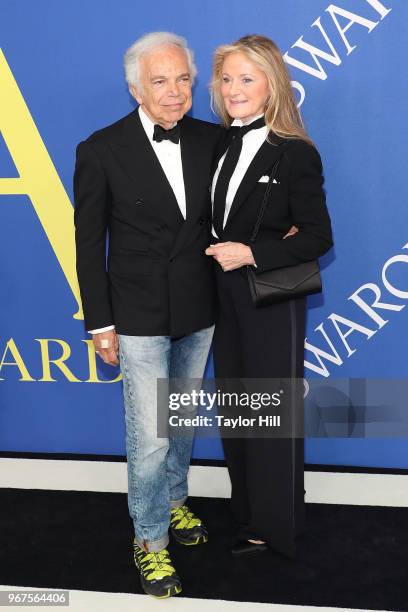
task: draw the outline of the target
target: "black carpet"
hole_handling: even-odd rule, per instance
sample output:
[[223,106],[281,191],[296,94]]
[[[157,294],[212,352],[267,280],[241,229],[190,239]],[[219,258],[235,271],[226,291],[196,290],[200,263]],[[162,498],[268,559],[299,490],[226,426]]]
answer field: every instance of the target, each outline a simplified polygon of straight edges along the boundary
[[[183,584],[183,596],[188,597],[305,605],[345,607],[367,609],[408,610],[408,509],[396,508],[314,504],[306,504],[307,532],[298,539],[298,558],[294,562],[277,553],[267,552],[243,559],[235,559],[228,553],[228,546],[233,539],[228,500],[200,498],[190,498],[189,504],[208,526],[211,540],[202,546],[186,547],[171,543],[169,547]],[[133,535],[125,494],[7,489],[0,489],[0,583],[10,585],[118,592],[141,593],[137,572],[133,564],[131,544]]]

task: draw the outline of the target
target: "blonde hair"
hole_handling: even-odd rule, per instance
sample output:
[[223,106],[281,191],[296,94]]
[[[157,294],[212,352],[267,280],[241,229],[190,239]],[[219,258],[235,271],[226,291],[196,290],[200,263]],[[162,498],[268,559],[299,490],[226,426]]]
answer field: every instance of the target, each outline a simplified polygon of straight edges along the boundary
[[210,86],[212,108],[227,127],[231,125],[232,119],[228,113],[221,92],[223,63],[227,55],[239,52],[243,54],[259,68],[265,75],[268,81],[271,95],[268,99],[265,109],[265,120],[268,130],[283,138],[299,138],[313,144],[305,129],[300,113],[296,104],[295,98],[288,71],[279,48],[271,39],[258,35],[248,35],[241,38],[232,44],[219,46],[215,51],[214,55],[212,80]]

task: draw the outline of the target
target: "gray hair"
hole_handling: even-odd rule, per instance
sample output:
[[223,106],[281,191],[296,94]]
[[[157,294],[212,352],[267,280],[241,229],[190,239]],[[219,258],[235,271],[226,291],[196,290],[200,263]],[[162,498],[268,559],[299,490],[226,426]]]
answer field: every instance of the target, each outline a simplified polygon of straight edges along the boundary
[[145,35],[134,42],[126,51],[124,57],[125,78],[129,86],[134,86],[138,89],[141,90],[140,75],[140,58],[144,55],[152,51],[158,47],[166,45],[172,45],[182,49],[186,54],[191,78],[193,83],[196,75],[197,71],[194,61],[193,51],[188,48],[186,39],[170,32],[153,32]]

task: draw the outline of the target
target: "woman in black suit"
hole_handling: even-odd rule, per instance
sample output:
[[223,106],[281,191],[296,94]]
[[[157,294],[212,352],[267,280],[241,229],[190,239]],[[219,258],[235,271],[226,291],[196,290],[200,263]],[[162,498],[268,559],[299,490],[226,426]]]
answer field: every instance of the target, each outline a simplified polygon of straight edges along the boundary
[[[216,49],[211,89],[214,108],[228,128],[212,183],[214,243],[205,252],[216,261],[216,273],[219,301],[219,312],[214,339],[215,376],[222,382],[222,390],[232,390],[227,379],[294,379],[303,377],[305,314],[305,297],[256,308],[251,299],[246,271],[246,266],[255,266],[259,272],[293,265],[318,258],[332,247],[331,223],[326,207],[320,156],[304,129],[282,55],[274,43],[266,37],[253,35],[244,37],[231,44]],[[237,541],[231,551],[237,554],[266,550],[268,546],[291,558],[295,557],[295,536],[304,531],[304,446],[302,437],[253,437],[248,431],[240,438],[229,438],[222,427],[221,435],[232,486],[232,511],[238,527]],[[272,169],[279,159],[279,164],[256,241],[249,246],[251,235]]]

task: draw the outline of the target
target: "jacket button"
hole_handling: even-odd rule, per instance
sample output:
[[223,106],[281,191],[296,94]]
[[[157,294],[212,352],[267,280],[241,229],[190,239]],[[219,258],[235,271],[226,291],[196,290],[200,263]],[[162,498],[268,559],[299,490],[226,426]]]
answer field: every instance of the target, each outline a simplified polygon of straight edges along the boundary
[[205,219],[201,218],[199,220],[199,224],[202,225],[206,224],[205,223]]
[[169,259],[170,262],[174,262],[176,258],[174,257]]

